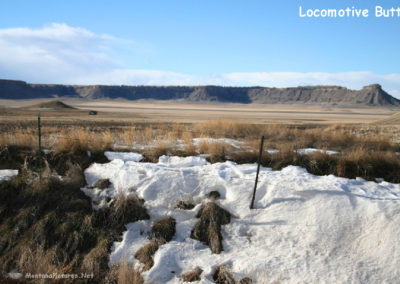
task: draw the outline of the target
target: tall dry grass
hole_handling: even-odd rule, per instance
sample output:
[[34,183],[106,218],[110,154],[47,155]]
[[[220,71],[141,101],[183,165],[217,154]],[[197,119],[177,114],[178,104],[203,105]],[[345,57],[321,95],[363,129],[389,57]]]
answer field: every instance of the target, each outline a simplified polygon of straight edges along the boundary
[[[112,148],[115,144],[133,149],[143,147],[168,148],[170,153],[174,151],[173,146],[179,144],[188,145],[187,150],[193,153],[192,139],[197,137],[214,138],[234,138],[245,142],[251,148],[258,149],[257,145],[260,136],[264,135],[266,144],[271,148],[276,148],[280,145],[291,145],[302,148],[308,147],[325,148],[332,150],[345,150],[362,145],[371,150],[400,150],[399,146],[393,144],[390,132],[376,127],[366,130],[359,127],[360,131],[356,132],[357,128],[340,125],[314,128],[310,127],[295,127],[288,125],[264,125],[246,124],[239,121],[219,119],[190,125],[186,124],[170,124],[164,123],[122,127],[118,128],[90,128],[80,125],[65,127],[43,127],[42,142],[43,147],[60,151],[73,151],[81,149],[103,150]],[[38,143],[37,128],[33,127],[26,129],[19,128],[8,131],[0,135],[0,146],[12,145],[36,148]],[[201,153],[205,153],[208,147],[206,141],[196,150]]]
[[135,127],[130,127],[126,129],[122,132],[123,139],[122,139],[125,144],[125,145],[129,146],[133,146],[135,143],[136,135],[136,131]]
[[193,127],[193,131],[197,137],[208,137],[217,138],[221,137],[240,138],[244,138],[249,136],[258,135],[262,133],[263,127],[259,125],[253,124],[246,124],[239,121],[231,120],[217,119],[219,120],[212,120],[195,124]]
[[16,146],[33,148],[37,148],[38,142],[38,137],[37,133],[38,132],[33,129],[26,129],[18,128],[14,129],[9,129],[11,130],[0,134],[0,146]]
[[118,266],[118,270],[117,277],[118,284],[143,284],[144,282],[143,278],[141,276],[139,271],[134,269],[130,264],[125,261]]
[[71,152],[91,150],[92,151],[102,151],[107,150],[112,148],[113,142],[113,136],[110,130],[105,130],[101,132],[93,132],[89,130],[85,129],[71,129],[73,130],[62,131],[55,139],[54,146],[48,145],[57,152]]
[[[184,156],[202,154],[207,154],[211,162],[217,162],[229,159],[239,162],[256,162],[259,149],[260,136],[264,134],[264,165],[271,166],[275,169],[291,164],[300,165],[317,174],[332,173],[341,176],[353,177],[355,175],[371,178],[379,174],[396,181],[395,174],[383,173],[376,165],[389,171],[396,169],[400,157],[394,153],[400,152],[400,145],[392,142],[393,138],[387,128],[360,126],[335,125],[314,127],[302,127],[287,125],[264,125],[246,124],[239,121],[218,119],[194,124],[160,123],[131,125],[112,128],[91,128],[80,125],[43,127],[42,145],[46,149],[52,149],[57,152],[98,151],[113,149],[115,145],[121,145],[123,150],[142,152],[148,161],[157,162],[160,155],[177,155]],[[0,146],[19,146],[37,149],[37,129],[33,126],[27,129],[19,128],[2,133],[0,137]],[[295,149],[314,148],[339,151],[341,153],[333,157],[316,153],[308,158],[295,153]],[[239,149],[221,141],[202,139],[195,146],[193,138],[231,138],[243,142]],[[271,155],[266,152],[270,149],[279,150],[276,154]]]
[[28,246],[27,244],[22,250],[17,264],[19,268],[22,273],[41,274],[48,274],[57,273],[59,274],[63,272],[60,268],[60,263],[57,263],[57,258],[56,254],[54,250],[46,250],[41,246],[32,246],[34,245]]

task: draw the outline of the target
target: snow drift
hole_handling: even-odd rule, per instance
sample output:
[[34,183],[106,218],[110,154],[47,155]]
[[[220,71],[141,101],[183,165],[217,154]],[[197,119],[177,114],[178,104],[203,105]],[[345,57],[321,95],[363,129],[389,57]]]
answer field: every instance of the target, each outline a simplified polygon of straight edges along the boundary
[[2,170],[0,170],[0,184],[3,181],[9,180],[13,177],[18,175],[18,170],[4,169]]
[[[289,166],[279,171],[261,168],[254,210],[250,210],[249,205],[254,184],[256,164],[239,165],[232,162],[209,164],[201,157],[161,157],[159,163],[141,163],[111,153],[112,161],[106,164],[93,164],[84,172],[89,187],[82,189],[99,204],[106,206],[105,197],[118,198],[119,194],[136,194],[143,199],[152,219],[128,224],[122,240],[113,245],[110,264],[126,260],[140,265],[134,257],[136,251],[148,241],[151,222],[169,215],[177,220],[176,233],[172,241],[161,246],[154,256],[154,267],[142,274],[145,280],[156,283],[181,283],[181,274],[198,267],[202,269],[202,283],[213,283],[212,274],[218,265],[225,264],[239,278],[248,276],[258,283],[272,283],[276,281],[284,283],[396,283],[400,277],[400,246],[398,239],[400,232],[400,188],[398,184],[368,182],[361,179],[352,180],[333,176],[313,176],[300,167]],[[221,195],[217,203],[232,214],[231,223],[222,227],[223,245],[224,251],[220,254],[212,254],[210,248],[200,242],[190,238],[190,234],[197,221],[195,217],[201,206],[208,202],[206,195],[212,191],[218,191]],[[100,179],[106,178],[111,180],[110,188],[102,190],[91,187]],[[196,205],[192,210],[183,210],[175,207],[180,200],[190,201]]]

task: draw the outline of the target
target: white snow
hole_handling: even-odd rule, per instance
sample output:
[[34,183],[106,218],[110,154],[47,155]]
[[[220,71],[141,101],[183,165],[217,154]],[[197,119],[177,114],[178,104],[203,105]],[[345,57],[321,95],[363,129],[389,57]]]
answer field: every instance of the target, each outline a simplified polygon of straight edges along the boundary
[[18,174],[18,170],[4,169],[2,170],[0,170],[0,183],[4,181],[9,180],[14,176],[17,176]]
[[[237,153],[249,151],[255,151],[247,142],[229,138],[217,138],[202,137],[198,138],[193,138],[192,141],[198,152],[201,142],[214,143],[219,143],[228,145],[232,147],[233,152]],[[144,145],[140,144],[135,144],[131,146],[116,144],[112,145],[114,149],[122,149],[126,151],[129,149],[139,151],[155,147],[159,143],[164,143],[169,144],[178,149],[183,150],[187,145],[184,140],[179,139],[173,142],[166,140],[154,140]],[[125,161],[129,160],[134,161],[139,161],[137,157],[144,157],[142,156],[135,156],[140,154],[128,152],[107,152],[106,156],[111,160],[116,158],[121,159]],[[309,155],[313,154],[317,152],[325,153],[329,155],[339,154],[338,151],[322,149],[312,148],[295,149],[294,151],[301,155]],[[272,155],[280,152],[276,149],[267,149],[266,152]],[[133,154],[132,158],[129,157]]]
[[172,157],[163,155],[163,156],[159,157],[159,161],[158,164],[162,164],[171,167],[185,167],[198,166],[202,166],[207,164],[207,162],[204,157],[196,156],[198,157],[183,157],[185,158],[173,156]]
[[8,273],[8,277],[12,278],[13,279],[19,279],[23,277],[23,274],[21,273],[17,270],[13,270],[12,272]]
[[339,152],[331,150],[325,150],[313,148],[306,148],[302,149],[299,149],[295,151],[301,155],[309,155],[314,153],[317,152],[325,153],[329,155],[338,154]]
[[200,142],[204,142],[203,141],[210,143],[224,143],[230,145],[234,148],[239,149],[245,144],[243,141],[235,140],[237,139],[223,138],[194,138],[193,140],[193,144],[197,147],[199,146]]
[[[400,277],[400,243],[398,239],[400,232],[400,185],[382,181],[378,183],[358,179],[353,180],[332,176],[313,176],[303,168],[292,166],[276,171],[261,167],[254,209],[250,210],[249,205],[254,184],[256,164],[238,165],[232,162],[211,164],[199,157],[161,157],[159,163],[141,163],[114,158],[109,164],[93,164],[84,172],[89,187],[100,179],[109,178],[113,186],[103,192],[96,189],[84,188],[85,192],[98,201],[106,197],[117,198],[119,194],[136,194],[143,199],[152,219],[129,224],[121,242],[114,242],[110,259],[110,264],[126,260],[139,265],[134,257],[136,250],[146,244],[152,221],[170,216],[177,220],[177,232],[172,241],[160,247],[154,256],[154,267],[142,274],[148,283],[181,283],[180,274],[198,267],[204,270],[201,283],[212,283],[212,273],[219,264],[226,264],[238,278],[248,276],[258,283],[396,283]],[[197,221],[195,216],[202,205],[208,202],[206,194],[214,190],[220,191],[221,199],[216,202],[234,216],[229,224],[222,227],[224,252],[213,255],[207,246],[190,238],[190,233]],[[177,209],[176,204],[181,200],[190,201],[197,206],[191,210]]]
[[121,160],[126,162],[127,161],[131,161],[138,162],[143,159],[143,155],[139,154],[140,153],[126,152],[115,152],[107,151],[103,154],[110,160],[120,159]]
[[43,149],[44,154],[47,155],[53,152],[54,152],[54,150],[48,149]]

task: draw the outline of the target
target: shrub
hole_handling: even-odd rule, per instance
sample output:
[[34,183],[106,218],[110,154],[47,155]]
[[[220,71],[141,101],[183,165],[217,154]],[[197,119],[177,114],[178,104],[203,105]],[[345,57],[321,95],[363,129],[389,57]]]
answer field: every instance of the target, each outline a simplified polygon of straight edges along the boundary
[[175,234],[175,230],[176,222],[174,218],[168,217],[169,218],[162,219],[154,222],[154,223],[152,227],[151,236],[152,238],[160,240],[162,242],[168,242],[172,239]]

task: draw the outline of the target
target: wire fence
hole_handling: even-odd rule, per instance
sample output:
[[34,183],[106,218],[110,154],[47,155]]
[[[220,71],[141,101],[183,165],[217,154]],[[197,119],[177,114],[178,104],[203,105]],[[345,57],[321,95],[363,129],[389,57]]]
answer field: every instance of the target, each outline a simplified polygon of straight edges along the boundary
[[[92,126],[60,125],[55,126],[51,124],[47,125],[50,122],[42,120],[42,135],[54,135],[56,130],[58,133],[57,137],[61,139],[66,139],[75,140],[80,138],[66,137],[62,137],[59,133],[65,132],[70,133],[84,130],[88,134],[97,135],[95,134],[101,135],[108,131],[112,135],[119,135],[127,131],[137,132],[141,134],[144,132],[149,132],[157,134],[160,134],[158,138],[163,135],[167,135],[172,134],[178,136],[190,135],[194,137],[226,138],[247,139],[259,139],[262,135],[266,136],[268,133],[273,134],[280,130],[291,130],[292,128],[285,125],[280,125],[276,124],[272,125],[263,125],[263,126],[238,122],[233,122],[231,128],[225,125],[221,126],[217,124],[208,126],[206,130],[195,130],[196,127],[188,128],[188,125],[181,123],[138,123],[138,125],[120,126],[113,127],[99,126],[100,127]],[[29,125],[30,130],[35,129],[35,124]],[[16,128],[14,128],[8,131],[11,134],[15,132]],[[21,127],[20,131],[24,133],[25,129]],[[192,126],[196,126],[196,124],[189,124]],[[299,126],[294,129],[302,128]],[[7,133],[7,130],[2,132]],[[222,130],[218,128],[225,128]],[[240,129],[235,128],[240,127]]]
[[[207,131],[200,131],[192,129],[179,130],[169,129],[147,128],[136,130],[135,128],[124,130],[111,131],[107,129],[103,131],[92,131],[89,129],[70,129],[66,131],[55,132],[47,130],[41,125],[42,130],[40,136],[40,138],[44,146],[49,147],[53,146],[61,142],[82,143],[88,144],[109,143],[113,146],[123,146],[127,147],[132,146],[149,146],[157,143],[168,142],[179,144],[185,142],[189,144],[202,139],[209,142],[220,143],[233,144],[237,147],[246,142],[258,140],[263,133],[259,134],[233,134],[229,131],[219,131],[215,130]],[[18,144],[19,140],[23,144],[23,139],[35,141],[39,138],[38,131],[22,132],[19,133],[10,131],[2,134],[3,138]]]

